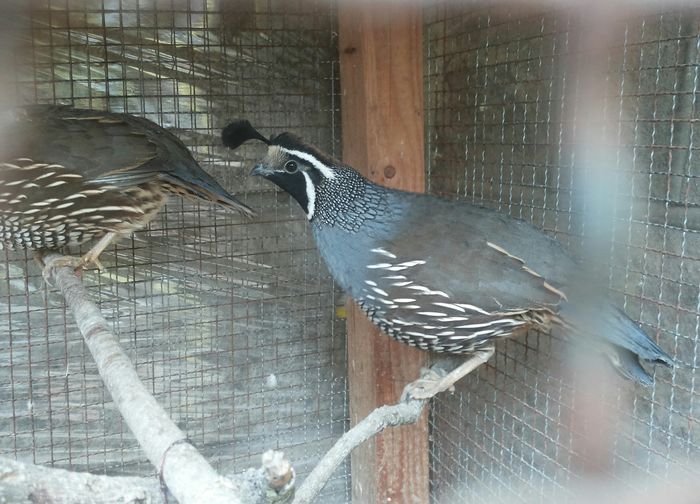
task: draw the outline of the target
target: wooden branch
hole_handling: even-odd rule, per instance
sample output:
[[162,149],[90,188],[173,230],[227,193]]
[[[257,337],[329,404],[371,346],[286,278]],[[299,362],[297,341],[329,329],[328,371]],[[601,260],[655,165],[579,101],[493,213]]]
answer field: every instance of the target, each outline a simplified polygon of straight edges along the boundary
[[76,504],[90,502],[99,502],[103,504],[142,504],[149,503],[158,504],[167,502],[157,480],[153,478],[125,477],[111,477],[44,467],[20,462],[7,458],[0,458],[0,502],[23,504],[46,503]]
[[[82,504],[96,502],[103,504],[168,504],[174,502],[174,497],[156,478],[107,476],[48,467],[25,463],[0,456],[0,503],[34,504],[40,503]],[[286,492],[293,483],[294,473],[289,464],[281,452],[270,450],[262,455],[262,466],[257,469],[249,469],[241,473],[225,476],[243,491],[241,495],[251,499],[249,504],[265,504],[271,502],[285,502],[284,496],[291,498],[291,492]]]
[[342,436],[324,456],[305,480],[297,491],[293,504],[309,504],[321,490],[339,464],[357,447],[378,434],[388,427],[403,425],[414,424],[420,419],[426,400],[412,400],[407,402],[383,406],[376,409]]
[[[494,347],[488,347],[477,351],[465,358],[457,356],[445,356],[434,364],[431,369],[423,369],[419,378],[406,385],[400,402],[390,406],[385,405],[375,409],[340,438],[321,460],[298,489],[293,504],[309,504],[321,490],[339,464],[356,448],[388,427],[413,424],[420,422],[426,402],[439,393],[453,389],[453,385],[459,380],[487,362],[494,352]],[[376,497],[369,496],[376,501]]]
[[[242,504],[256,501],[252,495],[244,495],[240,485],[219,475],[187,440],[185,435],[170,419],[166,413],[142,384],[128,357],[122,349],[96,305],[89,300],[88,294],[81,281],[70,267],[52,267],[63,257],[57,254],[50,254],[45,257],[44,277],[59,288],[76,320],[80,331],[97,365],[98,370],[115,403],[144,452],[180,504],[207,502],[211,504]],[[293,469],[287,464],[291,485],[282,487],[285,492],[291,492],[293,485]],[[284,480],[284,476],[275,476]]]

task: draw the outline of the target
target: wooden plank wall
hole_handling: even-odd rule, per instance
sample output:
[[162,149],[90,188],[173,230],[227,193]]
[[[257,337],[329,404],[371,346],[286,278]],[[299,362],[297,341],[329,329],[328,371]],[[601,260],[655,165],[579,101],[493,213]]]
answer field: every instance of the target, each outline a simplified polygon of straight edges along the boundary
[[[376,2],[347,0],[339,3],[339,27],[343,160],[377,183],[406,190],[423,191],[425,187],[424,148],[422,42],[421,7],[405,2]],[[372,502],[428,503],[428,439],[427,414],[417,425],[390,429],[352,454],[353,502],[365,504]],[[348,356],[351,422],[355,424],[376,407],[397,402],[405,384],[417,378],[421,367],[427,363],[427,354],[399,343],[378,331],[355,305],[348,306]]]

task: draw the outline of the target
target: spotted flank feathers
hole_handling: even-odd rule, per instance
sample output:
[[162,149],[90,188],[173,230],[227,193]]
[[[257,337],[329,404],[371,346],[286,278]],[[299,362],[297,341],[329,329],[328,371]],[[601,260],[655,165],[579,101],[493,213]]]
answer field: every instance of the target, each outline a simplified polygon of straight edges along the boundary
[[[414,260],[399,263],[387,262],[371,263],[366,265],[366,269],[384,273],[365,280],[357,299],[358,304],[370,319],[386,333],[406,344],[430,351],[456,353],[470,353],[490,344],[490,339],[508,337],[535,325],[544,327],[549,324],[550,312],[541,313],[518,310],[507,312],[489,312],[472,304],[455,302],[446,292],[428,287],[411,280],[411,268],[427,265],[426,260]],[[397,255],[381,247],[370,250],[381,258],[397,259]]]
[[[0,247],[23,249],[54,249],[69,245],[77,245],[103,235],[107,232],[129,233],[141,227],[150,220],[163,203],[165,196],[157,185],[128,188],[116,192],[113,185],[92,184],[80,174],[68,170],[63,166],[56,164],[37,163],[28,158],[21,158],[12,163],[0,163],[0,238]],[[138,199],[138,206],[133,202]]]
[[6,147],[0,160],[0,248],[47,250],[80,244],[109,234],[124,235],[146,226],[165,202],[169,194],[176,194],[187,198],[206,200],[250,216],[252,211],[224,189],[210,176],[202,170],[182,142],[172,134],[148,120],[124,114],[75,109],[65,106],[49,106],[39,105],[16,109],[9,115],[11,119],[3,132]]

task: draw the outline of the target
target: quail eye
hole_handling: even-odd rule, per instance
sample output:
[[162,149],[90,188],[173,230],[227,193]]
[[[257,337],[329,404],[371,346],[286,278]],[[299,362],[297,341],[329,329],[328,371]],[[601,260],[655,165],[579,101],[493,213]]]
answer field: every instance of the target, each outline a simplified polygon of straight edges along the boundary
[[284,168],[287,173],[293,173],[297,172],[298,168],[297,162],[293,161],[290,160],[285,163]]

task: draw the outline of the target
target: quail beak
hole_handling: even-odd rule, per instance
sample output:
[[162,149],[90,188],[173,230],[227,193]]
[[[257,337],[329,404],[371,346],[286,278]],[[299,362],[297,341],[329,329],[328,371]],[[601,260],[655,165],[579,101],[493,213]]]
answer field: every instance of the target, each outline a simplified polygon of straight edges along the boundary
[[266,177],[272,174],[272,170],[269,170],[264,164],[261,163],[256,165],[255,166],[251,171],[250,174],[252,176],[257,176]]

